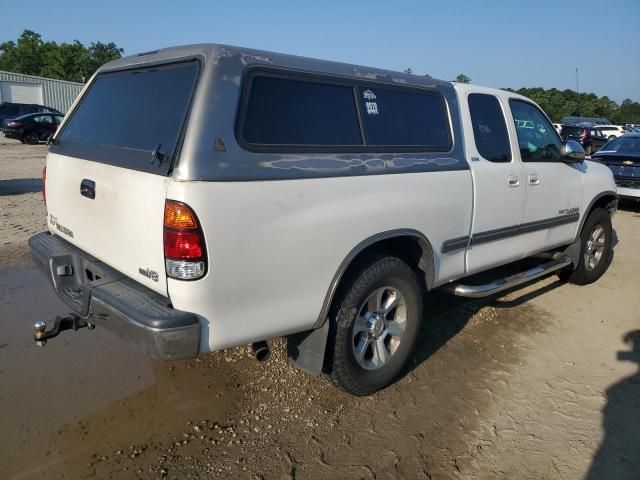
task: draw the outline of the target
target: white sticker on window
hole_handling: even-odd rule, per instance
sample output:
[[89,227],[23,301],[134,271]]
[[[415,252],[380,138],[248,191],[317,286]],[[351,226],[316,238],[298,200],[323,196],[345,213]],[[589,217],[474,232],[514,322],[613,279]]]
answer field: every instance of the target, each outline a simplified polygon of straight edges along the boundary
[[367,111],[367,114],[372,115],[377,115],[379,114],[377,104],[376,102],[365,102],[366,107]]
[[370,90],[368,89],[363,92],[363,97],[367,100],[374,100],[376,99],[376,95]]

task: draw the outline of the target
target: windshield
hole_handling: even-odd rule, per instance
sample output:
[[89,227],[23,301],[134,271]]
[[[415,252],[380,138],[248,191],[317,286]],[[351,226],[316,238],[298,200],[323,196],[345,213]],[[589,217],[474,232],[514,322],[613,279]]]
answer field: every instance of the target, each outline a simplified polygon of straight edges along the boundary
[[603,147],[601,151],[602,153],[607,152],[631,152],[640,153],[640,138],[636,137],[625,136],[621,136],[613,140]]

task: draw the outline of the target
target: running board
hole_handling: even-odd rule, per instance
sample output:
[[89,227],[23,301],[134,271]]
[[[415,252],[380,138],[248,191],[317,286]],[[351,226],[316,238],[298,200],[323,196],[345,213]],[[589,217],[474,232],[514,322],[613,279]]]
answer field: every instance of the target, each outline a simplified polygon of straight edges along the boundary
[[475,285],[453,284],[449,286],[449,291],[457,296],[476,298],[486,297],[528,282],[551,273],[562,269],[572,264],[571,259],[565,255],[560,256],[560,257],[520,273],[505,277],[484,285]]

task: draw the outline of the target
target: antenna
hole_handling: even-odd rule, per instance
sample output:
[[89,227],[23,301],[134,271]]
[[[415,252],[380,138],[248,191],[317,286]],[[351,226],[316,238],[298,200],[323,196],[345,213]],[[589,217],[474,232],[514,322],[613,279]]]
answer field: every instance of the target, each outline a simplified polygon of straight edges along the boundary
[[578,68],[577,66],[575,70],[576,82],[576,89],[577,99],[578,119],[578,125],[580,122],[580,115],[581,111],[580,106],[579,87],[579,83],[578,78],[579,80],[578,72]]

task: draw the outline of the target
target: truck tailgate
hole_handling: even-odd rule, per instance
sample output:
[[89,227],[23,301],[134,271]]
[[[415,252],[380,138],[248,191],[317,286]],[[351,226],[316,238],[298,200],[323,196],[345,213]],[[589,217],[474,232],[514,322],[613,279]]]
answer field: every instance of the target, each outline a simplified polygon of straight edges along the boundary
[[[118,167],[51,153],[47,160],[46,192],[49,230],[123,273],[163,295],[167,295],[164,261],[163,240],[163,226],[164,204],[168,177]],[[81,193],[81,184],[85,181],[93,182],[95,195],[91,198]]]

